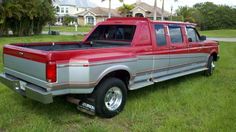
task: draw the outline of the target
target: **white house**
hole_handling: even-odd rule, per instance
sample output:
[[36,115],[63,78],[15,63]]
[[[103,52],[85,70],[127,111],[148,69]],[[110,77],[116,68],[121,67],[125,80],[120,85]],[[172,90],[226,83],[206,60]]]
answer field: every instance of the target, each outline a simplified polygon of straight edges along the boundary
[[[86,9],[86,10],[82,12],[77,14],[78,18],[77,19],[77,23],[80,25],[96,25],[96,24],[105,20],[108,18],[108,14],[109,10],[108,8],[98,7],[93,7],[95,8]],[[115,9],[111,9],[111,16],[114,17],[121,17],[121,16],[117,10]]]
[[55,7],[56,11],[57,22],[55,23],[58,25],[62,25],[63,18],[67,15],[72,16],[70,17],[75,17],[75,21],[77,17],[76,14],[77,14],[84,11],[88,9],[97,6],[91,2],[89,1],[91,0],[53,0],[53,6]]

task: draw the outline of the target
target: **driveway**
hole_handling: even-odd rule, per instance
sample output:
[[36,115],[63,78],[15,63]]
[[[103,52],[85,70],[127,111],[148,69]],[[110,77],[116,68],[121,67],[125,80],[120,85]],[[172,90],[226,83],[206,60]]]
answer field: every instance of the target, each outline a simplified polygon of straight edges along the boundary
[[[60,35],[85,35],[89,33],[86,32],[60,32]],[[43,31],[42,34],[48,34],[48,31]]]
[[206,39],[211,40],[220,41],[227,42],[236,42],[236,38],[222,38],[214,37],[210,37]]

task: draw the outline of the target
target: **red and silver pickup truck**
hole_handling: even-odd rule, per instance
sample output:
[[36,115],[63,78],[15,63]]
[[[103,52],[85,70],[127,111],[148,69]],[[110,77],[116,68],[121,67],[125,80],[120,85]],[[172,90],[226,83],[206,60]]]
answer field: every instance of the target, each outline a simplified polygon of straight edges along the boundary
[[52,103],[55,96],[68,95],[66,96],[77,95],[85,96],[86,99],[75,100],[75,98],[69,97],[68,101],[78,103],[78,109],[99,115],[100,116],[109,118],[114,116],[121,112],[125,105],[127,96],[127,91],[142,88],[158,82],[194,73],[204,71],[206,76],[212,75],[215,66],[214,62],[218,60],[219,56],[219,51],[218,42],[207,40],[205,36],[200,36],[195,28],[195,24],[179,22],[161,21],[154,21],[144,18],[112,18],[98,24],[81,42],[62,42],[32,43],[28,44],[24,43],[5,45],[3,50],[4,66],[4,72],[0,77],[1,82],[13,90],[26,97],[46,104]]

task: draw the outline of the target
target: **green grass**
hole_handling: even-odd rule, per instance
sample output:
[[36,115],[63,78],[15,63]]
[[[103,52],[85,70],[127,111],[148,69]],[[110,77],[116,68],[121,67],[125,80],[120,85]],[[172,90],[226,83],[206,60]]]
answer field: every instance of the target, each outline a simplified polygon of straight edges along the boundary
[[[63,32],[76,32],[75,29],[75,27],[73,26],[51,26],[51,30]],[[81,26],[80,28],[79,26],[77,32],[88,32],[93,28],[90,26]],[[49,27],[47,26],[43,28],[43,31],[49,31]]]
[[[92,117],[77,111],[74,105],[67,103],[64,99],[58,96],[53,104],[45,105],[22,97],[9,89],[0,83],[0,130],[11,131],[81,131],[100,131],[104,132],[117,131],[199,131],[236,131],[236,66],[236,43],[221,43],[221,57],[220,61],[216,63],[217,67],[213,76],[209,77],[205,77],[200,73],[179,78],[160,83],[138,90],[129,92],[126,106],[123,112],[111,119],[104,119],[97,117]],[[13,38],[0,38],[2,45],[6,43],[19,42],[48,41],[65,40],[65,41],[81,38],[75,36],[71,37],[47,36],[35,36],[36,37]]]
[[70,36],[64,35],[66,36],[62,35],[36,35],[38,36],[20,37],[0,37],[0,46],[3,46],[4,44],[15,43],[19,43],[24,42],[22,43],[38,42],[49,42],[66,41],[79,41],[84,37],[82,36]]
[[202,31],[199,33],[202,35],[206,35],[208,37],[215,37],[230,38],[236,38],[236,29],[230,29],[232,30],[228,29],[225,29],[221,30],[216,30]]

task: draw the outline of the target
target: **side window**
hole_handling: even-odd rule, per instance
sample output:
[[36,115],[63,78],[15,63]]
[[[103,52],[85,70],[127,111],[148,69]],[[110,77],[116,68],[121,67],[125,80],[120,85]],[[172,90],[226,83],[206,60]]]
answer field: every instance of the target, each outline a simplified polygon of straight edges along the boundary
[[190,42],[198,42],[199,41],[199,37],[198,34],[195,29],[191,27],[190,27],[185,28],[187,29],[187,34],[189,43]]
[[181,31],[181,27],[179,26],[168,26],[170,35],[171,41],[173,44],[181,44],[183,41],[182,32]]
[[166,38],[164,29],[164,25],[158,24],[156,25],[155,26],[156,38],[156,42],[158,46],[165,46],[166,44]]

